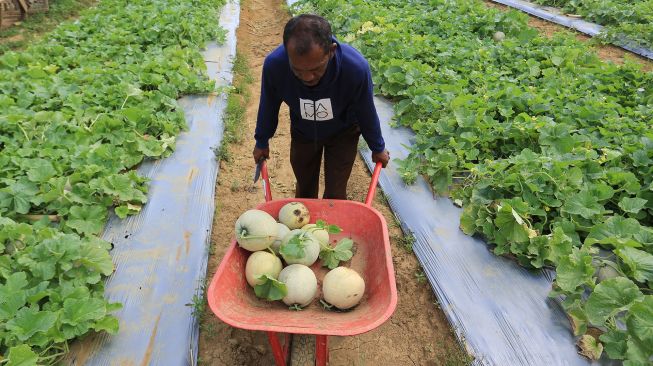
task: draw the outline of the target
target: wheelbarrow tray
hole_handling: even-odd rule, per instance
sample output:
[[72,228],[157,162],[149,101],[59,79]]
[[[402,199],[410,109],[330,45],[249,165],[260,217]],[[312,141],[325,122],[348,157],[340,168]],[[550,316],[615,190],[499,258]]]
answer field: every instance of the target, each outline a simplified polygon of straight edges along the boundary
[[342,233],[330,235],[331,244],[347,236],[354,241],[354,257],[345,265],[357,271],[365,280],[365,294],[358,306],[348,311],[333,311],[325,310],[320,303],[322,279],[329,269],[321,266],[321,259],[311,267],[316,274],[320,290],[312,303],[302,311],[293,311],[280,301],[269,302],[256,297],[253,290],[246,281],[245,272],[246,261],[250,253],[238,246],[237,242],[233,240],[211,281],[207,294],[209,306],[220,319],[231,326],[244,329],[299,334],[347,336],[360,334],[376,328],[390,317],[397,305],[397,293],[386,221],[379,212],[370,206],[355,201],[319,199],[292,199],[271,200],[256,207],[267,212],[277,219],[279,210],[287,203],[297,201],[304,203],[311,214],[312,224],[318,219],[340,226]]

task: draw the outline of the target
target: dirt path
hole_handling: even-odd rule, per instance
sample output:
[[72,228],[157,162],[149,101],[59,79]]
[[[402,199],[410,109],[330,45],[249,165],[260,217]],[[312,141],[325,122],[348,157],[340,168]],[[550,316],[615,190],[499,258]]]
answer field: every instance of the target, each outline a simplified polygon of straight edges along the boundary
[[[459,348],[450,327],[433,294],[413,253],[407,250],[402,234],[385,202],[378,195],[373,205],[386,217],[389,227],[399,300],[398,306],[391,319],[375,330],[357,337],[329,337],[330,365],[465,365],[465,355]],[[281,42],[283,26],[290,17],[280,0],[243,0],[241,4],[241,21],[237,33],[239,54],[245,57],[254,79],[249,88],[251,97],[242,126],[243,138],[241,143],[232,145],[229,149],[230,163],[222,162],[216,189],[216,212],[212,234],[214,254],[210,257],[207,278],[211,278],[233,236],[233,223],[242,212],[264,201],[261,185],[252,185],[253,167],[251,155],[259,94],[261,68],[264,57]],[[245,331],[231,327],[220,321],[208,310],[202,318],[200,329],[200,365],[273,365],[274,361],[265,334],[261,332]],[[272,155],[269,163],[273,198],[294,197],[294,178],[289,162],[289,121],[287,109],[284,104],[280,117],[279,129],[271,142]],[[370,180],[370,175],[360,156],[355,164],[349,184],[349,199],[363,202]]]

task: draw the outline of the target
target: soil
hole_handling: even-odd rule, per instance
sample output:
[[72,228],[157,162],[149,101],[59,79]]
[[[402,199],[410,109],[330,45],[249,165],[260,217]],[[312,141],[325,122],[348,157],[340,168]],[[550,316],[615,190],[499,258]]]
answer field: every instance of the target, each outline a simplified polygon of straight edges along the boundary
[[[372,205],[384,215],[388,224],[398,293],[398,306],[393,316],[381,326],[365,334],[347,337],[329,337],[330,365],[362,365],[371,364],[394,365],[445,365],[465,364],[467,356],[460,348],[448,322],[439,306],[415,256],[404,244],[402,231],[395,222],[391,211],[379,194]],[[230,162],[221,162],[216,189],[216,210],[212,234],[214,254],[210,257],[207,278],[211,279],[233,236],[233,224],[241,213],[265,201],[260,183],[252,184],[254,163],[251,155],[260,88],[261,67],[265,56],[281,43],[283,27],[290,16],[280,0],[246,0],[241,2],[241,17],[237,35],[238,53],[246,59],[254,80],[249,87],[250,99],[242,126],[242,141],[229,147]],[[201,319],[199,358],[202,365],[273,365],[274,361],[265,333],[234,328],[224,323],[208,310]],[[278,130],[270,142],[271,158],[268,162],[273,198],[294,197],[294,178],[289,161],[289,120],[287,107],[282,105]],[[356,160],[348,186],[348,199],[361,202],[365,199],[371,175],[360,156]]]

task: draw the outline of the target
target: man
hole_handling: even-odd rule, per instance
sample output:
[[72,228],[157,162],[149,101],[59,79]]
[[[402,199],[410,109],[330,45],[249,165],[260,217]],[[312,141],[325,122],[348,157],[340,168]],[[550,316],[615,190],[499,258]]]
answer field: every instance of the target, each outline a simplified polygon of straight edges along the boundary
[[347,199],[346,188],[357,152],[358,139],[361,133],[372,151],[372,160],[386,166],[390,159],[381,133],[379,120],[373,101],[373,87],[369,65],[362,55],[352,47],[338,42],[332,35],[330,24],[323,18],[315,15],[300,15],[291,19],[285,26],[282,45],[268,55],[263,66],[261,94],[255,136],[256,143],[253,153],[255,162],[269,158],[269,140],[276,131],[280,106],[283,101],[289,106],[291,123],[290,161],[296,178],[296,198],[317,198],[322,155],[324,154],[325,176],[325,189],[323,198]]

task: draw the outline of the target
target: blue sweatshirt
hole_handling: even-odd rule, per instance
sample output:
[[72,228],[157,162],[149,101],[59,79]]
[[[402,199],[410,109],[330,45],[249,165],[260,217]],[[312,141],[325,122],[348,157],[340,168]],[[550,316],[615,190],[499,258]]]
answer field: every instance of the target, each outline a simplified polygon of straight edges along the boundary
[[337,44],[335,55],[329,62],[325,73],[318,84],[312,87],[305,86],[291,71],[287,53],[283,45],[279,46],[265,58],[263,67],[261,93],[255,134],[256,146],[260,148],[267,148],[269,139],[273,136],[278,125],[278,116],[281,103],[285,102],[289,106],[292,132],[310,140],[319,140],[330,137],[344,130],[353,124],[358,124],[363,137],[373,152],[381,152],[386,148],[381,132],[379,119],[373,101],[373,87],[370,69],[367,60],[355,49],[348,45],[339,43],[334,39]]

